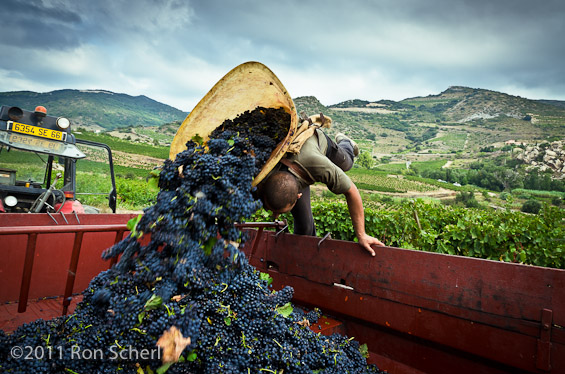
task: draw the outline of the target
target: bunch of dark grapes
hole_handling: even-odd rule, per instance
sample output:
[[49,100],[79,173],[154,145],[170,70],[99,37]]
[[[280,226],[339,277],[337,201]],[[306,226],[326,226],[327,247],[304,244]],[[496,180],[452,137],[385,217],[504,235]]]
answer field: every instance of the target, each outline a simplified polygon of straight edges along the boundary
[[276,110],[262,107],[259,107],[252,111],[247,111],[237,117],[233,120],[226,120],[222,125],[218,127],[211,133],[210,138],[215,138],[236,135],[251,142],[251,150],[255,156],[255,162],[258,172],[265,163],[277,145],[284,140],[288,133],[290,121],[290,115],[281,108]]
[[[9,336],[0,331],[0,370],[4,373],[151,373],[157,371],[171,373],[249,373],[266,372],[281,373],[376,373],[379,369],[366,363],[359,351],[358,343],[340,336],[323,337],[312,332],[307,326],[319,318],[319,311],[304,313],[290,304],[293,293],[291,286],[275,292],[251,264],[237,247],[245,240],[233,224],[251,216],[262,204],[252,196],[252,181],[277,145],[289,131],[290,115],[281,109],[258,108],[225,122],[212,134],[206,145],[191,140],[174,161],[165,161],[160,176],[160,190],[155,205],[147,208],[128,237],[103,253],[104,258],[120,257],[118,263],[92,280],[74,314],[47,321],[39,320],[21,327]],[[179,349],[183,352],[177,362],[164,364],[157,344],[175,327],[183,338],[191,340]],[[29,360],[17,359],[10,353],[14,346],[38,347],[51,354]],[[143,349],[150,356],[138,356]]]

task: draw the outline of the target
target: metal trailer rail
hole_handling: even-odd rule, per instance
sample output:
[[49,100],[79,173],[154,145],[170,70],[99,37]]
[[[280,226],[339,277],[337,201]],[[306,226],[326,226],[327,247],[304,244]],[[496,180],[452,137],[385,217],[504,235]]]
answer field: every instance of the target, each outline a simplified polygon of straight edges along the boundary
[[[93,276],[117,263],[117,257],[105,262],[100,259],[102,251],[123,239],[127,229],[127,221],[137,215],[93,214],[9,214],[0,214],[0,253],[4,260],[0,270],[0,283],[4,286],[0,291],[0,304],[8,302],[17,302],[17,313],[26,313],[32,287],[32,279],[37,278],[33,285],[33,297],[56,297],[62,295],[62,304],[61,315],[66,315],[72,300],[71,296],[83,290]],[[50,272],[55,269],[58,275],[66,275],[63,287],[60,281],[54,288],[52,283],[43,281],[46,272]],[[261,233],[264,228],[284,228],[285,222],[269,223],[240,224],[239,227],[256,227]],[[81,281],[77,286],[76,279],[81,275]],[[19,285],[19,292],[15,294],[17,282]],[[82,265],[79,272],[79,259],[82,259]],[[64,257],[59,256],[59,252],[64,252]],[[69,264],[65,269],[63,263]],[[36,276],[37,272],[43,275]]]
[[[130,231],[126,228],[127,220],[136,215],[118,215],[110,214],[92,215],[88,214],[80,215],[14,214],[0,214],[0,249],[4,261],[0,269],[0,283],[7,286],[0,290],[0,303],[18,301],[18,313],[24,313],[27,309],[31,288],[35,297],[63,296],[62,315],[67,314],[72,294],[83,290],[93,276],[113,265],[117,259],[104,263],[100,258],[101,251],[122,240],[125,233]],[[60,281],[52,285],[53,276],[44,277],[54,269],[57,281],[64,277],[64,289]],[[83,276],[77,290],[76,281],[82,253],[81,272]],[[19,291],[16,295],[16,279],[20,279]]]
[[[22,313],[26,311],[37,243],[37,239],[38,235],[45,234],[74,233],[74,242],[67,274],[66,286],[63,296],[63,307],[62,314],[66,315],[76,276],[79,256],[81,251],[84,233],[91,232],[115,232],[115,238],[114,243],[121,241],[124,233],[127,229],[125,224],[114,224],[112,225],[93,225],[87,226],[75,225],[71,225],[52,227],[39,227],[31,226],[11,227],[5,228],[0,226],[0,235],[15,235],[22,234],[27,236],[26,250],[18,303],[18,312]],[[109,267],[111,267],[116,260],[110,262]]]
[[[565,373],[565,270],[552,269],[386,247],[376,248],[377,256],[373,259],[355,243],[331,239],[328,234],[322,238],[288,235],[285,222],[238,224],[239,228],[248,232],[250,238],[242,249],[255,267],[273,277],[275,290],[290,284],[295,290],[293,302],[304,307],[318,307],[332,318],[323,318],[312,330],[327,334],[336,331],[351,336],[368,345],[370,353],[369,361],[394,374],[509,373]],[[18,311],[24,311],[34,298],[63,295],[62,315],[67,313],[71,296],[80,293],[94,276],[111,266],[111,262],[101,260],[100,254],[123,237],[127,231],[126,222],[137,215],[110,214],[69,216],[53,219],[46,214],[1,214],[0,219],[0,253],[3,260],[0,264],[0,303],[19,301]]]
[[565,270],[546,268],[388,247],[376,247],[377,257],[370,257],[358,244],[345,241],[267,232],[253,239],[254,231],[249,231],[255,250],[245,249],[251,263],[259,270],[271,274],[275,290],[287,285],[294,287],[294,303],[318,308],[342,322],[342,331],[368,345],[372,361],[393,373],[462,373],[565,373]]

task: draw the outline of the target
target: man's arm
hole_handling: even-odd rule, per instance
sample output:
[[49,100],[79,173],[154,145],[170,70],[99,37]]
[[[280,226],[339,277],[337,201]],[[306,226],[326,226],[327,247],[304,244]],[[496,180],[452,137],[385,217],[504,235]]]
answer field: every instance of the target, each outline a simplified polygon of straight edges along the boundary
[[346,198],[350,215],[352,220],[354,231],[360,245],[373,256],[375,256],[375,252],[371,247],[373,244],[381,246],[385,245],[377,239],[366,234],[365,230],[364,211],[361,196],[353,181],[348,191],[344,194]]

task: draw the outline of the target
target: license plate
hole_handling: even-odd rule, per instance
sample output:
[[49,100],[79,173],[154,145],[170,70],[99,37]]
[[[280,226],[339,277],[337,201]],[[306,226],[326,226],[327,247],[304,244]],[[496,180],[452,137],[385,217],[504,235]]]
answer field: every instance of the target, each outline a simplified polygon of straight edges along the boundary
[[46,138],[55,140],[64,141],[67,134],[63,132],[39,127],[10,121],[8,124],[8,129],[14,132]]
[[45,140],[38,138],[29,137],[16,134],[11,134],[10,141],[14,143],[15,145],[20,146],[25,146],[33,148],[42,148],[51,152],[60,152],[64,149],[65,143],[61,143],[52,141]]

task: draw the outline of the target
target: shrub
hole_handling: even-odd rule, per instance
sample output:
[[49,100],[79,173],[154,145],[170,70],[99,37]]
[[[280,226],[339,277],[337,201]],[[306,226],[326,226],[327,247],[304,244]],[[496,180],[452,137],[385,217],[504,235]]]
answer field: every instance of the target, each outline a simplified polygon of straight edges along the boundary
[[375,163],[375,160],[374,160],[369,152],[361,152],[359,156],[356,161],[357,164],[361,167],[369,169],[373,167]]
[[528,200],[522,205],[521,210],[523,212],[535,214],[538,214],[541,208],[541,204],[540,202],[536,200],[531,199],[529,200]]
[[475,197],[473,192],[471,191],[468,192],[462,191],[456,195],[455,201],[464,205],[465,207],[470,208],[478,208],[479,204]]
[[381,197],[381,201],[386,204],[390,204],[394,202],[394,199],[391,197],[387,195],[385,195]]
[[490,201],[490,197],[487,191],[482,191],[482,195],[483,197],[486,201]]
[[332,199],[337,197],[337,195],[327,189],[324,189],[322,192],[322,198],[328,198]]

